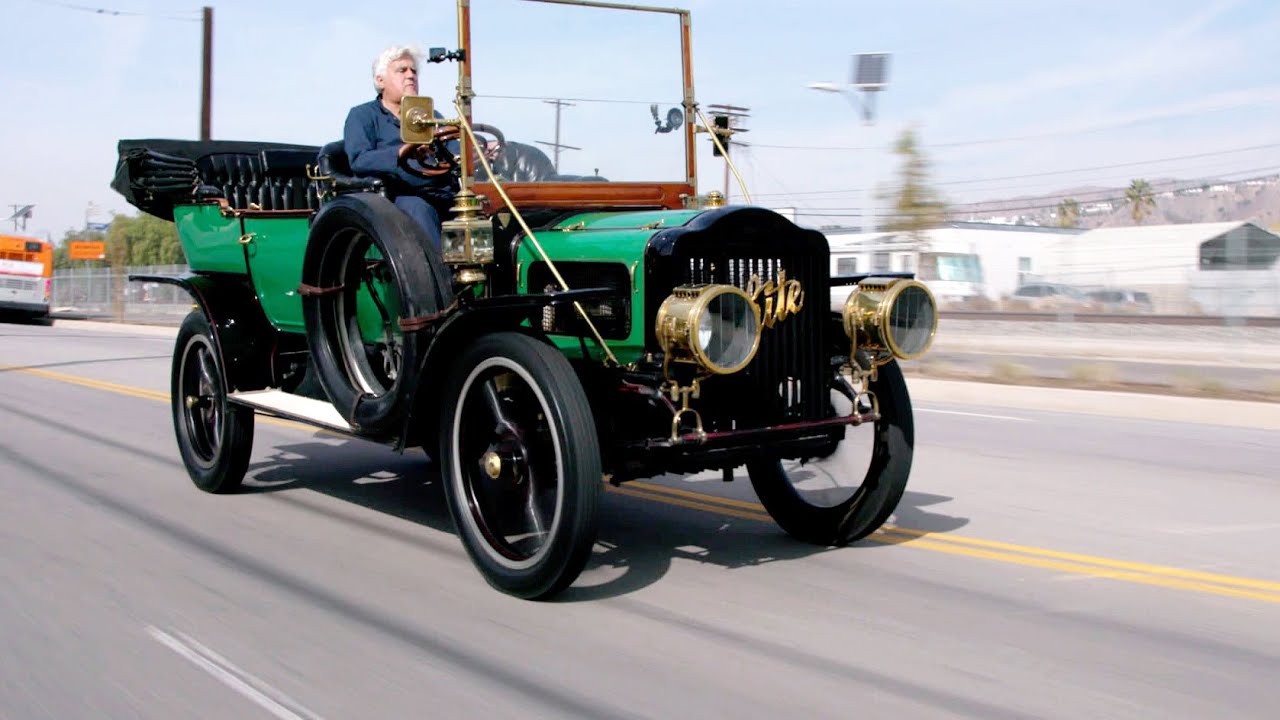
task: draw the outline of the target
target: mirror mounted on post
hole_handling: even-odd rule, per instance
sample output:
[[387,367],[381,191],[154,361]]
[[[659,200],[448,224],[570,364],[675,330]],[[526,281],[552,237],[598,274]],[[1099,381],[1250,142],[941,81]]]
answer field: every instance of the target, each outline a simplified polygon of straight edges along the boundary
[[432,98],[428,96],[406,96],[401,101],[400,113],[401,129],[401,140],[406,143],[428,143],[433,140],[437,126],[442,122],[435,116],[434,103]]

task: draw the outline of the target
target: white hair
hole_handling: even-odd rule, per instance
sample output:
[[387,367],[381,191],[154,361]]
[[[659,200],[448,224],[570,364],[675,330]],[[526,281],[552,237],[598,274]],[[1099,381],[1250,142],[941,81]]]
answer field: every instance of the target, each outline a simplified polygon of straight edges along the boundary
[[410,58],[416,66],[420,63],[421,51],[413,46],[392,45],[381,52],[374,61],[373,68],[373,76],[376,90],[376,78],[380,75],[385,75],[391,63],[402,58]]

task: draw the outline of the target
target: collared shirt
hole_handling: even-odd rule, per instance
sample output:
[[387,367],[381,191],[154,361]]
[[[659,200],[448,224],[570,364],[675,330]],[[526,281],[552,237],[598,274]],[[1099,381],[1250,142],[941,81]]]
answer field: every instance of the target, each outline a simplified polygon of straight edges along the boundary
[[[391,112],[383,105],[380,96],[371,101],[355,106],[348,114],[344,127],[344,147],[354,175],[380,177],[389,182],[389,189],[394,193],[410,193],[429,197],[452,198],[457,189],[457,184],[453,176],[447,173],[431,178],[422,177],[406,171],[399,166],[398,157],[401,145],[399,117]],[[456,142],[449,148],[456,153]],[[437,111],[435,115],[438,119],[444,117]]]

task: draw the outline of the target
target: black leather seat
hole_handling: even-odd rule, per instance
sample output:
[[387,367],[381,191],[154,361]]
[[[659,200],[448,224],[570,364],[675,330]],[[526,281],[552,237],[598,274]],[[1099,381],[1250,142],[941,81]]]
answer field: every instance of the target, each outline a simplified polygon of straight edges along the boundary
[[256,152],[213,153],[202,157],[197,163],[202,181],[197,195],[202,198],[223,197],[233,209],[280,210],[294,210],[315,209],[320,204],[317,191],[307,174],[307,165],[315,159],[311,152],[300,150],[264,150]]
[[353,175],[343,142],[339,140],[328,143],[323,146],[317,158],[317,166],[318,174],[327,178],[318,182],[328,185],[333,194],[339,194],[347,192],[375,192],[384,193],[385,184],[382,179],[370,177],[358,177]]

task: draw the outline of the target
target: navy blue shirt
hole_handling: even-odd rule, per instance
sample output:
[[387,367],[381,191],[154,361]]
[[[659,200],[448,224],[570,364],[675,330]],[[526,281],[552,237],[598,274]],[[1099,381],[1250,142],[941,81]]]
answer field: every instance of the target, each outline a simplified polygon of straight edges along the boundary
[[[410,173],[399,167],[398,156],[402,143],[400,135],[401,127],[399,117],[383,106],[380,95],[372,101],[355,106],[348,114],[344,127],[344,147],[354,175],[380,177],[387,181],[392,193],[406,193],[444,199],[453,197],[458,188],[453,175],[447,173],[433,178],[427,178]],[[456,140],[448,145],[455,154],[458,150]],[[437,110],[436,118],[444,118]]]

